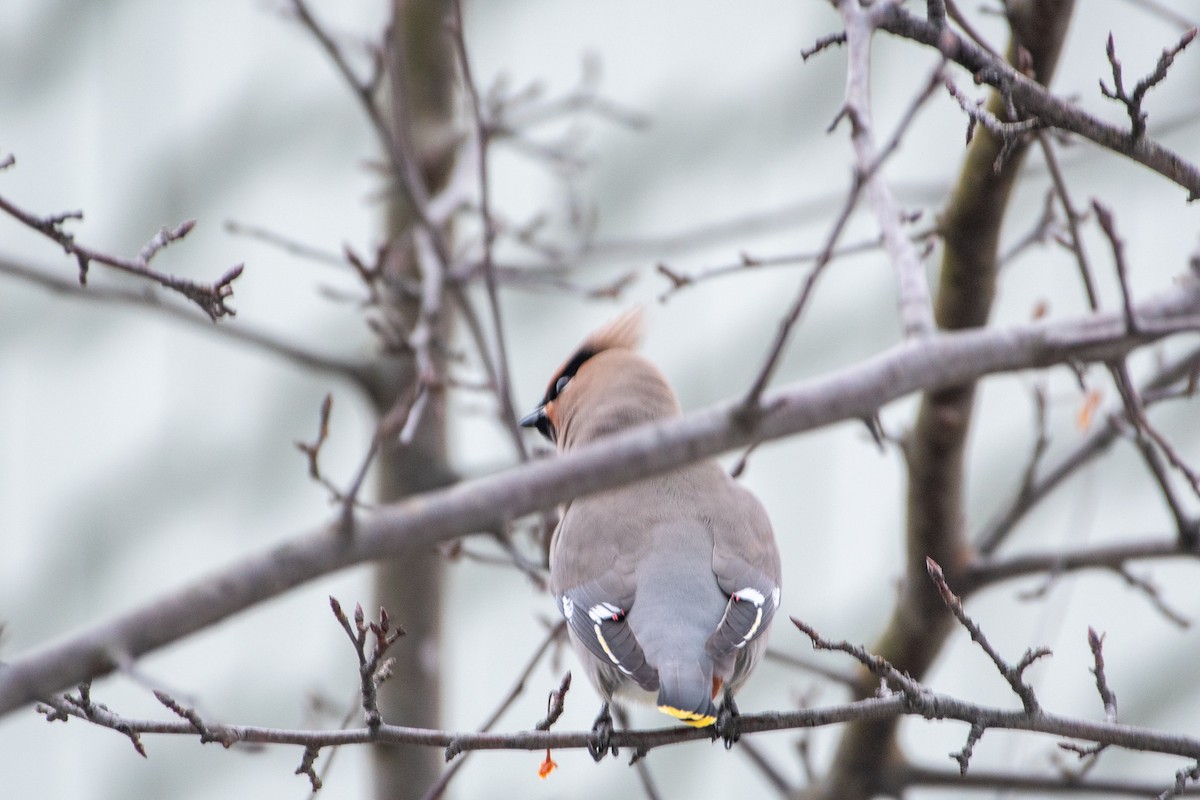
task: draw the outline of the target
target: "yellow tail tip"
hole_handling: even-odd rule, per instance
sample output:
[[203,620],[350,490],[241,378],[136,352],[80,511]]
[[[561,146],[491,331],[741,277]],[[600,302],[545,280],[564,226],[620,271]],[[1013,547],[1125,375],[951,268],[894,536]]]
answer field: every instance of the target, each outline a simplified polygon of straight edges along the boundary
[[667,705],[659,705],[658,710],[663,713],[667,714],[676,718],[688,725],[694,727],[704,727],[712,725],[716,722],[716,716],[678,709]]

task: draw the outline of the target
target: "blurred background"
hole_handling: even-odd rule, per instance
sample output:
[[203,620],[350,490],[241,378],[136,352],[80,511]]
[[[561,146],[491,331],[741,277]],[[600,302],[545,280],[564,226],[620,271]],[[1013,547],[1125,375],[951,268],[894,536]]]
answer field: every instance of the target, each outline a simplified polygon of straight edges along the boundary
[[[340,484],[350,481],[374,430],[368,404],[352,386],[221,332],[262,330],[307,350],[351,360],[368,356],[375,342],[353,303],[354,275],[231,230],[228,223],[262,227],[329,253],[374,250],[383,230],[377,146],[359,108],[311,37],[272,2],[5,0],[0,42],[0,155],[15,154],[16,165],[0,173],[0,195],[38,215],[83,208],[77,239],[103,251],[133,256],[158,229],[195,217],[197,229],[155,259],[160,270],[207,282],[245,261],[232,304],[238,315],[214,326],[189,307],[185,317],[58,293],[9,273],[0,276],[0,657],[9,657],[126,609],[322,522],[335,512],[292,443],[314,438],[322,397],[335,398],[323,469]],[[555,367],[586,332],[636,302],[649,309],[646,353],[665,370],[689,410],[737,395],[751,382],[807,268],[795,266],[748,271],[674,291],[655,265],[687,273],[754,257],[819,250],[852,177],[847,129],[824,133],[841,104],[846,56],[836,47],[804,63],[800,50],[841,26],[826,2],[594,3],[524,0],[465,3],[466,35],[476,81],[569,94],[594,62],[601,95],[647,121],[636,128],[590,112],[545,127],[547,145],[569,143],[578,167],[553,170],[517,147],[495,147],[491,188],[496,213],[518,225],[546,214],[546,230],[570,243],[585,219],[589,246],[564,278],[590,288],[633,276],[615,301],[514,283],[500,289],[518,411],[534,407]],[[760,446],[742,479],[769,508],[784,554],[784,608],[831,638],[869,643],[889,618],[902,565],[903,459],[895,447],[881,452],[857,423]],[[1055,650],[1029,673],[1049,710],[1099,720],[1103,715],[1088,668],[1087,625],[1105,632],[1108,673],[1125,722],[1200,735],[1199,636],[1171,621],[1117,574],[1090,573],[1058,580],[1034,601],[1020,599],[1044,578],[1003,583],[972,599],[970,610],[1003,654],[1015,659],[1031,645]],[[368,567],[327,576],[141,660],[139,670],[214,721],[281,727],[333,726],[356,700],[356,659],[328,610],[327,596],[371,606]],[[0,766],[9,798],[306,797],[298,747],[224,749],[184,737],[146,737],[144,761],[123,736],[78,722],[49,724],[30,709],[0,719]],[[475,729],[507,692],[555,613],[551,599],[516,570],[461,557],[449,566],[440,661],[446,729]],[[1115,155],[1078,143],[1060,152],[1077,203],[1096,196],[1112,207],[1126,245],[1135,297],[1167,288],[1200,242],[1197,212],[1177,186]],[[976,531],[1013,496],[1034,443],[1033,385],[1048,389],[1052,456],[1085,436],[1076,421],[1084,397],[1068,370],[987,380],[970,451],[969,530]],[[1170,534],[1173,524],[1132,445],[1124,443],[1078,474],[1021,525],[1007,553]],[[787,349],[777,384],[820,375],[882,350],[899,340],[892,269],[880,251],[835,262]],[[1111,79],[1103,43],[1111,30],[1130,76],[1143,76],[1182,30],[1131,1],[1093,0],[1077,11],[1053,87],[1099,116],[1121,123],[1124,109],[1099,96],[1097,79]],[[583,751],[561,751],[553,777],[537,780],[538,753],[476,753],[450,786],[458,797],[633,797],[640,785],[623,757],[595,765]],[[885,169],[900,202],[932,224],[959,169],[967,120],[944,92],[932,100]],[[993,323],[1025,323],[1043,301],[1054,318],[1087,310],[1070,254],[1048,245],[1015,258],[1003,272]],[[654,750],[648,763],[665,797],[763,795],[772,787],[737,749],[692,745]],[[1200,159],[1200,52],[1187,51],[1147,101],[1151,134],[1193,161]],[[463,391],[450,398],[452,460],[464,476],[485,475],[515,462],[488,395]],[[877,36],[873,93],[878,130],[890,132],[936,61],[927,50]],[[843,701],[841,690],[806,671],[767,661],[738,700],[746,712]],[[927,681],[938,691],[1013,708],[1006,684],[960,631]],[[1053,773],[1061,756],[1049,738],[991,732],[977,749],[973,765]],[[75,265],[52,242],[0,215],[0,258],[74,281]],[[836,744],[836,729],[752,737],[791,781],[801,781],[800,739],[819,770]],[[545,698],[574,658],[568,651],[537,669],[498,729],[525,730],[545,714]],[[314,11],[347,42],[378,36],[387,2],[313,2]],[[1136,564],[1159,588],[1162,601],[1189,620],[1200,614],[1194,563]],[[967,726],[909,720],[902,736],[918,762],[945,769]],[[1006,242],[1020,241],[1041,216],[1049,180],[1035,153],[1006,222]],[[138,682],[118,676],[96,683],[93,697],[126,716],[170,716]],[[370,785],[364,748],[339,751],[321,798],[362,798]],[[1093,773],[1172,782],[1178,760],[1109,751]],[[1153,418],[1194,465],[1200,458],[1195,407],[1165,406]],[[576,680],[558,730],[588,729],[599,705],[590,686]],[[1089,247],[1107,305],[1119,299],[1108,249],[1089,225]],[[771,640],[778,651],[810,658],[809,641],[781,620]],[[910,398],[884,409],[884,428],[899,436],[912,421]],[[985,36],[1005,42],[1003,19],[963,5]],[[90,286],[139,289],[142,283],[92,268]],[[874,238],[874,219],[860,210],[842,241]],[[1200,20],[1200,1],[1180,0],[1176,13]],[[636,724],[661,725],[653,711],[636,711]],[[982,97],[968,76],[954,72],[960,88]],[[1132,365],[1142,375],[1156,355]]]

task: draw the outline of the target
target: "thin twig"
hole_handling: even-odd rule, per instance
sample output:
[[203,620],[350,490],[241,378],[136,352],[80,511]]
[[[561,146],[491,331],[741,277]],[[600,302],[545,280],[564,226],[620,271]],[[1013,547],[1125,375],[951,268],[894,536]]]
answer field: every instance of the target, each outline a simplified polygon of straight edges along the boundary
[[955,22],[973,42],[1000,62],[1004,60],[1004,56],[986,40],[978,30],[974,28],[970,21],[959,9],[955,0],[944,0],[948,17]]
[[1106,720],[1114,723],[1118,721],[1117,703],[1116,696],[1108,685],[1103,654],[1103,635],[1096,632],[1093,628],[1089,627],[1088,632],[1089,647],[1093,655],[1094,665],[1092,669],[1096,682],[1097,689],[1104,707]]
[[1116,56],[1113,34],[1109,34],[1106,46],[1106,53],[1113,74],[1114,88],[1110,89],[1101,79],[1100,88],[1104,96],[1122,103],[1125,107],[1131,123],[1131,135],[1134,140],[1140,139],[1145,135],[1147,114],[1142,107],[1146,93],[1152,88],[1163,81],[1176,56],[1194,40],[1197,34],[1197,29],[1193,28],[1183,34],[1174,46],[1164,49],[1154,71],[1137,83],[1131,95],[1127,93],[1124,86],[1121,63]]
[[[1100,415],[1107,423],[1092,432],[1050,467],[1032,484],[1023,483],[1016,495],[974,538],[976,550],[985,557],[994,553],[1025,516],[1067,479],[1107,450],[1119,438],[1120,428],[1117,421],[1120,417],[1121,411]],[[1162,390],[1186,379],[1200,364],[1200,348],[1194,348],[1183,355],[1162,366],[1143,384],[1140,394],[1147,403],[1150,397],[1165,399],[1170,395],[1161,395]]]
[[[493,728],[502,716],[522,694],[530,677],[537,666],[554,645],[561,640],[566,628],[566,620],[560,620],[551,627],[540,645],[536,648],[515,680],[513,685],[494,710],[479,728],[479,732],[488,732]],[[449,783],[467,761],[468,752],[454,761],[430,788],[422,795],[422,800],[436,800],[441,797]],[[567,691],[560,683],[561,695]],[[535,728],[539,730],[549,730],[549,725],[545,728]],[[568,677],[564,677],[564,681],[569,685]]]
[[1041,713],[1041,709],[1031,686],[1023,680],[1023,673],[1037,660],[1052,653],[1048,648],[1029,649],[1016,665],[1009,664],[995,649],[985,635],[979,625],[967,615],[959,598],[950,588],[940,566],[931,558],[926,558],[926,564],[929,575],[937,587],[945,604],[984,652],[986,653],[1020,699],[1027,713],[1034,717]]
[[1082,217],[1071,201],[1067,185],[1047,134],[1043,131],[1037,131],[1036,137],[1054,186],[1054,191],[1060,201],[1067,224],[1070,237],[1070,245],[1080,272],[1089,306],[1093,310],[1099,310],[1099,300],[1091,267],[1084,246],[1080,228]]
[[[736,261],[712,265],[690,272],[684,272],[661,261],[655,265],[656,272],[664,277],[671,285],[657,296],[658,302],[664,302],[677,292],[712,279],[741,275],[759,270],[813,263],[821,257],[822,251],[814,250],[763,256],[743,252]],[[884,245],[882,235],[833,248],[832,258],[839,258],[877,251]],[[936,229],[927,228],[911,234],[909,238],[915,244],[923,244],[938,235]]]
[[1115,221],[1111,212],[1108,208],[1097,200],[1093,199],[1092,206],[1098,222],[1110,245],[1113,254],[1114,262],[1122,297],[1122,307],[1128,332],[1135,333],[1139,330],[1133,310],[1134,304],[1128,278],[1128,269],[1124,253],[1124,245],[1116,230]]
[[1169,441],[1159,432],[1146,415],[1143,404],[1133,383],[1125,360],[1121,359],[1109,365],[1109,370],[1124,406],[1125,416],[1132,428],[1134,441],[1160,489],[1162,495],[1174,519],[1180,537],[1185,540],[1194,535],[1194,525],[1176,494],[1159,454],[1160,450],[1168,459],[1190,482],[1195,492],[1200,493],[1200,478],[1178,455]]
[[1184,794],[1188,782],[1200,779],[1200,760],[1193,765],[1176,772],[1174,785],[1158,795],[1158,800],[1166,800],[1171,797],[1178,796]]
[[164,228],[149,241],[135,258],[126,258],[105,253],[79,243],[73,234],[64,229],[64,222],[83,219],[83,211],[71,211],[44,217],[39,217],[18,207],[4,197],[0,197],[0,210],[59,244],[67,254],[74,256],[78,267],[79,285],[86,286],[90,264],[97,263],[148,279],[183,296],[198,306],[214,322],[225,316],[233,316],[237,313],[226,304],[233,294],[232,284],[243,272],[243,264],[234,266],[212,284],[203,284],[157,271],[150,266],[151,261],[158,252],[170,244],[185,237],[195,226],[195,220],[188,220],[173,229]]
[[[397,626],[393,631],[386,609],[380,607],[379,620],[367,622],[361,604],[355,604],[353,626],[336,599],[330,595],[330,608],[354,646],[359,663],[361,700],[367,727],[372,730],[378,729],[382,723],[382,717],[378,707],[377,689],[390,675],[390,659],[385,661],[384,656],[391,645],[406,633],[403,627]],[[368,633],[372,635],[374,642],[369,655],[366,650]]]
[[997,139],[1001,141],[1002,145],[993,163],[994,171],[999,174],[1007,160],[1028,134],[1038,132],[1044,125],[1036,118],[1008,122],[1000,120],[986,108],[982,99],[973,101],[961,92],[950,78],[946,77],[943,84],[969,118],[966,136],[967,144],[972,140],[976,124],[980,124]]
[[1197,21],[1180,13],[1169,4],[1160,0],[1128,0],[1126,1],[1140,8],[1146,12],[1163,20],[1182,30],[1186,30],[1198,27]]
[[905,673],[900,671],[884,658],[869,652],[863,647],[844,640],[835,642],[824,639],[810,625],[792,616],[791,622],[811,639],[814,649],[844,652],[856,659],[874,675],[892,686],[909,700],[914,701],[921,697],[926,691],[918,682]]
[[0,273],[17,278],[67,298],[116,304],[154,312],[176,323],[202,329],[208,334],[279,357],[301,368],[348,379],[360,386],[365,386],[369,381],[370,372],[365,364],[312,351],[294,341],[295,337],[278,336],[245,324],[213,326],[208,319],[191,313],[186,306],[166,301],[167,295],[148,286],[138,291],[112,286],[95,286],[81,287],[76,280],[69,280],[40,269],[0,256]]
[[242,236],[269,244],[291,255],[315,262],[340,267],[346,266],[346,259],[340,255],[296,240],[262,226],[239,222],[235,220],[227,220],[224,224],[225,231],[233,235]]
[[[453,0],[454,17],[450,24],[454,44],[467,94],[470,100],[475,126],[474,140],[477,148],[478,181],[480,198],[479,212],[483,229],[483,242],[481,262],[489,308],[492,319],[495,346],[496,394],[501,410],[501,422],[517,431],[517,419],[509,372],[509,361],[498,293],[498,285],[494,260],[494,246],[497,228],[491,209],[490,188],[489,148],[492,132],[473,75],[465,41],[463,14],[461,0]],[[524,437],[517,435],[513,439],[517,446],[518,457],[524,462],[529,456]]]

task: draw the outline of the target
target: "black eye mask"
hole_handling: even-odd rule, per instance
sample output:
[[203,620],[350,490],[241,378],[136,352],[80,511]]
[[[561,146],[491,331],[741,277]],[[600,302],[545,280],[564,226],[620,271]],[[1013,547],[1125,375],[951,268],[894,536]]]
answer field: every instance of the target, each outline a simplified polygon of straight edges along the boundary
[[575,353],[560,372],[557,378],[548,389],[541,404],[532,412],[521,419],[518,424],[524,427],[534,427],[546,438],[551,441],[557,441],[551,422],[545,412],[545,406],[556,399],[566,387],[582,365],[596,353],[589,348],[583,348]]

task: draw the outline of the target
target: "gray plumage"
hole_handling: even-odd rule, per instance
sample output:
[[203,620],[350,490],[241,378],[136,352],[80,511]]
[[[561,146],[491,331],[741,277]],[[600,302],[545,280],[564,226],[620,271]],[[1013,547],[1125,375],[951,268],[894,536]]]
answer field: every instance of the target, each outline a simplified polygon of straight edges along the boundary
[[[737,691],[753,669],[765,646],[766,632],[779,603],[780,561],[771,526],[761,503],[713,461],[704,461],[649,479],[573,501],[565,508],[550,549],[551,589],[589,677],[605,700],[651,695],[659,709],[696,727],[713,724],[718,714],[715,702]],[[565,451],[630,427],[679,415],[678,401],[663,376],[651,363],[633,351],[640,334],[640,313],[626,315],[589,337],[553,378],[542,406],[521,423],[536,426]]]

